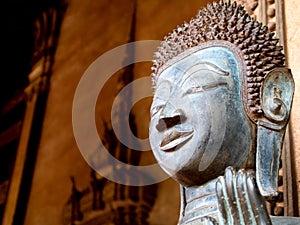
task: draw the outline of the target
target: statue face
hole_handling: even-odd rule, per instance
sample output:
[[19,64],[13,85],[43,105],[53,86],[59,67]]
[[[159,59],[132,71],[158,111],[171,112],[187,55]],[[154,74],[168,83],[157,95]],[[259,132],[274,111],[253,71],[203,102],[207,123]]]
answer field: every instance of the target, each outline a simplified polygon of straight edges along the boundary
[[200,185],[223,174],[226,167],[231,165],[235,168],[241,168],[245,165],[252,147],[252,133],[251,124],[245,115],[242,102],[242,82],[237,58],[228,48],[215,46],[199,50],[181,59],[163,71],[158,78],[156,90],[151,108],[150,139],[150,143],[154,154],[161,167],[171,176],[180,183],[186,186]]

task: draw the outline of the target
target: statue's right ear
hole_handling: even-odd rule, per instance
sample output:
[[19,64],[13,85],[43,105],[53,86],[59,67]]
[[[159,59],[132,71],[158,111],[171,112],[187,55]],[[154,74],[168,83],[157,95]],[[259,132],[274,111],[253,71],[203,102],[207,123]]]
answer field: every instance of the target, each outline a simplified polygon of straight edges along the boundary
[[284,68],[277,68],[269,72],[262,84],[261,95],[261,105],[263,113],[262,118],[258,119],[257,136],[256,165],[256,178],[259,189],[262,195],[266,197],[273,197],[277,195],[279,162],[286,126],[289,120],[294,90],[294,83],[290,69]]

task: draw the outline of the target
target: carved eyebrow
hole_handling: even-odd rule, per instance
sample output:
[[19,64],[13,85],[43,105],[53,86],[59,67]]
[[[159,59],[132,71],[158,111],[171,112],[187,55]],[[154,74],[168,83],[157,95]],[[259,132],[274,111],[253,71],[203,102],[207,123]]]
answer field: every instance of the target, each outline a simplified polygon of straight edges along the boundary
[[[212,63],[208,62],[198,62],[198,63],[194,65],[185,72],[186,73],[191,73],[191,69],[192,71],[192,73],[198,71],[198,70],[203,70],[204,69],[212,71],[218,74],[219,75],[224,76],[228,76],[229,74],[229,72],[224,70]],[[200,66],[202,67],[199,69],[198,68]],[[195,66],[197,69],[194,70]]]
[[229,72],[222,69],[214,64],[213,64],[209,62],[198,62],[198,63],[194,65],[185,71],[182,76],[182,80],[179,83],[183,84],[190,76],[196,72],[203,70],[206,70],[214,72],[216,74],[222,76],[220,77],[225,77],[229,76],[230,73]]

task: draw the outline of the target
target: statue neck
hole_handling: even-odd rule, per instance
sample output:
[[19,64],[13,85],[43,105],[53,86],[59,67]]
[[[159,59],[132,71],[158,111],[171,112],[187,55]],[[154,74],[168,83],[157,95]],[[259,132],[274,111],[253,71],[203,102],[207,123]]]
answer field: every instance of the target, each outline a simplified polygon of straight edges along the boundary
[[182,211],[180,220],[178,225],[187,225],[200,219],[204,217],[209,217],[213,218],[218,222],[218,206],[217,202],[218,202],[215,189],[216,183],[216,179],[214,179],[201,186],[191,187],[185,187],[181,186],[182,191],[181,192],[181,207]]

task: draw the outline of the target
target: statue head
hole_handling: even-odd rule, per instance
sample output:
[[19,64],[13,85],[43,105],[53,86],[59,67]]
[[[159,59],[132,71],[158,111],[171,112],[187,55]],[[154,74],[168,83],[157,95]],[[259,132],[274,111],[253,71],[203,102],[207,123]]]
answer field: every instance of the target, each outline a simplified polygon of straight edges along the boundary
[[154,154],[160,165],[167,173],[184,186],[190,186],[201,185],[208,181],[216,178],[224,173],[226,167],[231,166],[237,169],[244,168],[256,169],[258,185],[263,195],[274,195],[277,187],[277,176],[280,152],[283,140],[285,128],[289,118],[294,86],[293,80],[289,69],[285,68],[282,47],[278,45],[278,39],[274,38],[274,33],[269,32],[267,27],[258,22],[253,21],[241,6],[235,3],[222,2],[211,4],[199,11],[198,15],[194,18],[175,29],[165,37],[154,56],[152,77],[154,96],[151,108],[150,141]]

